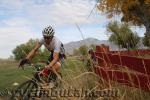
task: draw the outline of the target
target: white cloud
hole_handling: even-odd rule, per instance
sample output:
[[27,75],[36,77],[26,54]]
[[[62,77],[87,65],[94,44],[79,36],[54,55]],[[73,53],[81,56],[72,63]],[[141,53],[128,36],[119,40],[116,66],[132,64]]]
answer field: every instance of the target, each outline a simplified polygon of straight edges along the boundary
[[[24,4],[23,4],[22,0],[0,0],[0,7],[3,9],[0,9],[1,14],[2,12],[9,13],[7,12],[11,13],[9,12],[17,13],[22,10]],[[6,10],[3,10],[4,9]]]
[[131,29],[132,31],[137,33],[140,37],[144,37],[144,32],[145,34],[146,30],[144,26],[141,27],[137,26],[132,26]]
[[28,29],[24,27],[19,27],[13,28],[15,27],[11,28],[13,27],[8,27],[6,28],[0,28],[0,57],[5,58],[9,57],[12,53],[11,54],[12,49],[13,49],[18,45],[22,43],[28,42],[27,41],[31,38],[35,38],[39,36],[37,34],[33,34],[33,32]]
[[[32,4],[25,8],[26,11],[32,19],[36,21],[39,25],[43,25],[52,24],[57,25],[68,24],[77,22],[78,23],[85,23],[85,20],[86,18],[89,14],[92,8],[94,7],[95,3],[94,1],[89,2],[88,0],[58,0],[54,0],[54,2],[50,4],[42,5]],[[93,19],[89,19],[89,21],[87,22],[91,22],[99,20],[94,18]]]
[[0,22],[4,24],[8,27],[24,27],[27,26],[25,27],[29,26],[28,27],[32,25],[32,23],[28,20],[24,18],[18,17],[13,17],[15,18],[5,19]]
[[[82,26],[82,25],[86,26],[87,24],[104,23],[107,21],[105,17],[104,16],[100,16],[100,13],[95,10],[88,20],[86,20],[86,19],[90,13],[90,12],[93,8],[95,4],[95,0],[11,0],[0,0],[0,15],[4,18],[0,18],[0,57],[7,58],[11,54],[11,50],[16,47],[16,45],[26,42],[31,38],[39,38],[41,35],[41,29],[47,25],[53,25],[58,30],[61,32],[60,27],[63,26],[71,26],[71,25],[75,26],[75,22]],[[80,34],[76,27],[74,27],[74,30],[70,29],[69,31],[67,27],[61,30],[66,30],[60,34],[55,34],[63,41],[68,42],[82,39]],[[84,34],[86,38],[87,37],[105,37],[104,35],[100,35],[102,31],[103,34],[104,29],[100,28],[99,29],[95,29],[88,27],[90,29],[84,31],[84,27],[82,30],[88,34]],[[34,33],[37,32],[38,30],[38,33]]]
[[83,31],[85,31],[85,34],[84,34],[86,38],[89,37],[98,38],[96,39],[103,40],[107,40],[108,38],[107,34],[106,33],[106,28],[100,27],[95,27],[97,28],[93,28],[91,29],[87,28]]
[[7,9],[3,10],[3,9],[0,10],[0,14],[3,15],[5,10],[6,10],[7,14],[11,13],[12,17],[18,15],[20,16],[20,14],[24,16],[21,17],[32,19],[30,20],[35,24],[39,24],[37,25],[42,26],[49,25],[50,24],[54,26],[67,24],[80,23],[91,23],[96,22],[103,21],[105,20],[100,18],[100,13],[95,12],[95,16],[93,16],[86,21],[85,20],[88,16],[93,8],[95,6],[96,2],[95,0],[49,0],[32,0],[26,1],[18,0],[10,1],[6,0],[2,0],[1,2],[0,0],[0,6]]
[[0,6],[2,9],[0,9],[0,13],[1,15],[5,15],[4,11],[5,12],[9,15],[10,13],[12,17],[20,15],[25,18],[31,18],[31,20],[32,22],[41,26],[43,26],[51,24],[55,26],[59,25],[70,24],[77,22],[78,23],[90,23],[102,21],[105,20],[100,18],[100,13],[95,13],[95,16],[93,16],[86,21],[85,20],[88,16],[93,8],[95,6],[96,2],[95,0],[27,0],[29,1],[15,0],[12,1],[8,0],[1,0],[0,2]]

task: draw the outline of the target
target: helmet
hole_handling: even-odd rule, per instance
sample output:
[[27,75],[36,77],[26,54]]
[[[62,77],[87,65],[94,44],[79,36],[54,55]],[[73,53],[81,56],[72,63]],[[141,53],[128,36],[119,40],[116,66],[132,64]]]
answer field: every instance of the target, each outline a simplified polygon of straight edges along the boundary
[[53,36],[55,32],[53,28],[50,26],[49,26],[45,28],[44,29],[42,32],[43,36],[48,36],[49,37]]

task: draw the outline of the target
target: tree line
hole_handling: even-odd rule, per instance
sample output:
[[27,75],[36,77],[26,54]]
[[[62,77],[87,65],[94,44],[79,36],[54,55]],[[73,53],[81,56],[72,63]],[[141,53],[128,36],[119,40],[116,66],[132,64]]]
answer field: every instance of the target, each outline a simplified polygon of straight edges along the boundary
[[[26,57],[28,53],[32,50],[36,43],[37,43],[38,39],[30,39],[28,42],[21,44],[15,47],[12,52],[14,56],[14,59],[18,61]],[[39,48],[37,52],[36,51],[36,56],[32,59],[33,63],[35,61],[47,61],[49,55],[50,55],[49,51],[45,48]]]
[[133,25],[138,26],[144,26],[146,30],[145,34],[144,35],[143,44],[148,47],[150,47],[150,0],[99,0],[98,3],[97,8],[102,12],[106,14],[108,18],[112,18],[113,16],[120,15],[122,23],[123,22],[132,23]]
[[[99,0],[98,3],[97,8],[102,12],[106,14],[108,18],[111,18],[116,15],[121,15],[121,21],[122,23],[116,21],[112,22],[109,23],[106,27],[109,34],[109,41],[119,46],[119,48],[125,48],[129,50],[138,48],[141,39],[138,35],[138,33],[132,31],[131,28],[131,24],[137,26],[144,26],[146,30],[146,31],[142,40],[144,42],[142,42],[145,46],[150,47],[150,0]],[[35,44],[37,40],[30,39],[27,43],[21,44],[16,47],[13,51],[14,57],[17,60],[19,60],[23,58],[28,54]],[[46,60],[49,54],[48,50],[45,48],[41,48],[43,49],[39,49],[36,55],[37,56],[33,58],[33,61],[40,60]],[[75,49],[73,52],[74,55],[86,55],[88,47],[85,44],[78,49]]]

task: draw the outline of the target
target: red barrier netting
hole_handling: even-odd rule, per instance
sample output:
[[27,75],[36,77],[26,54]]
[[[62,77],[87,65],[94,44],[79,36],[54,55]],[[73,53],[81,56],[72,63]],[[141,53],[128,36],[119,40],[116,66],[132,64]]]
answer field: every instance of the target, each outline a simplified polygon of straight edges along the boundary
[[[150,90],[149,88],[150,74],[150,59],[141,58],[135,57],[138,55],[150,54],[150,50],[142,50],[122,51],[109,51],[109,47],[104,45],[100,45],[102,46],[96,46],[96,52],[94,53],[96,57],[98,64],[95,68],[95,73],[99,75],[104,78],[104,79],[108,81],[113,80],[118,82],[121,83],[125,84],[129,86],[140,88],[146,90]],[[132,70],[128,72],[118,71],[113,69],[113,66],[117,66],[116,65],[120,67],[121,68],[128,68],[128,70]],[[134,73],[131,72],[134,71]]]

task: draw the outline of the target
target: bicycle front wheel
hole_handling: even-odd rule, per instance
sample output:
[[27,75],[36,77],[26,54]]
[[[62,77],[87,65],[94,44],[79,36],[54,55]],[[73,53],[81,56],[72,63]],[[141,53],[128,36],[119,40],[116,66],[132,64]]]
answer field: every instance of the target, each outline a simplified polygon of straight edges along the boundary
[[37,89],[38,87],[37,83],[36,82],[32,80],[29,80],[25,82],[20,85],[13,91],[12,90],[12,95],[11,100],[28,100],[32,97],[31,94],[31,93]]

